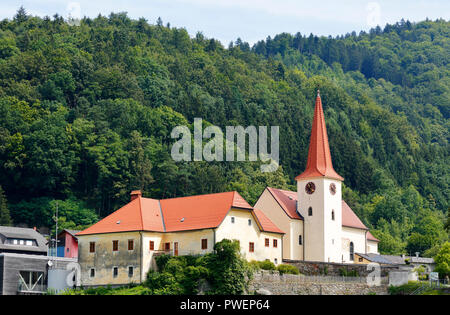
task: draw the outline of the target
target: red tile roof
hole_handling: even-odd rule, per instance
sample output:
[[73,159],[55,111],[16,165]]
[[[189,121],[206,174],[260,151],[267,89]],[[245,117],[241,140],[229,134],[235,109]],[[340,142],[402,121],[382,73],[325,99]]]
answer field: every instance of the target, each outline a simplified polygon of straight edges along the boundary
[[222,193],[210,194],[176,198],[166,199],[160,201],[166,228],[166,232],[201,229],[206,228],[214,228],[220,225],[226,215],[231,207],[248,209],[251,210],[252,208],[237,192],[226,192]]
[[[281,207],[290,218],[297,219],[302,219],[296,210],[297,197],[297,193],[290,191],[267,187],[268,191],[272,194]],[[342,226],[368,230],[368,229],[361,221],[353,211],[343,199],[342,202]]]
[[262,211],[258,209],[254,209],[254,212],[255,216],[259,223],[263,231],[268,232],[283,234],[286,234],[276,226]]
[[280,204],[281,207],[290,218],[295,219],[302,219],[302,218],[296,210],[297,208],[297,193],[295,192],[268,187],[267,188],[268,190],[279,204]]
[[379,240],[373,236],[370,232],[371,231],[368,231],[367,236],[367,240],[376,241],[374,242],[379,242]]
[[218,227],[228,212],[232,208],[238,208],[252,210],[252,207],[236,192],[226,192],[222,193],[209,194],[160,200],[138,197],[92,226],[76,234],[81,235],[129,231],[142,231],[171,232],[211,228]]
[[305,171],[296,177],[296,180],[313,177],[327,177],[337,179],[342,181],[343,179],[334,169],[332,163],[326,128],[320,95],[318,94],[316,100],[310,140],[307,164]]
[[140,231],[144,230],[162,232],[164,229],[158,200],[140,197],[133,200],[124,206],[103,219],[90,227],[76,234],[77,236],[80,235],[118,232],[133,231]]
[[342,200],[342,226],[350,227],[355,228],[368,230],[368,229],[362,222],[344,200]]

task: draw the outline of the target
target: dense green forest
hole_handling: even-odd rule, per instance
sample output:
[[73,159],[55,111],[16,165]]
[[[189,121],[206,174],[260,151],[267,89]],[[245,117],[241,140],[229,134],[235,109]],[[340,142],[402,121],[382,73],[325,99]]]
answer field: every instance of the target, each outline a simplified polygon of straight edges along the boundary
[[[79,26],[68,23],[60,16],[32,17],[21,8],[13,18],[0,21],[0,186],[0,223],[51,227],[53,211],[58,203],[61,227],[80,228],[90,225],[128,202],[130,190],[141,189],[147,197],[160,198],[236,190],[252,205],[266,186],[295,190],[294,177],[305,169],[316,89],[320,88],[325,114],[334,167],[345,179],[343,198],[380,240],[380,252],[397,254],[420,252],[427,255],[436,253],[438,246],[447,240],[450,169],[449,151],[450,81],[450,22],[441,20],[412,23],[405,21],[364,32],[332,37],[281,34],[256,43],[253,47],[239,39],[225,47],[219,41],[205,37],[199,32],[192,39],[185,29],[166,27],[160,18],[154,25],[144,19],[134,20],[121,13],[82,19]],[[280,167],[274,173],[261,173],[258,162],[175,162],[170,155],[173,141],[169,134],[176,125],[192,126],[195,117],[201,117],[207,123],[222,127],[231,125],[280,126]]]

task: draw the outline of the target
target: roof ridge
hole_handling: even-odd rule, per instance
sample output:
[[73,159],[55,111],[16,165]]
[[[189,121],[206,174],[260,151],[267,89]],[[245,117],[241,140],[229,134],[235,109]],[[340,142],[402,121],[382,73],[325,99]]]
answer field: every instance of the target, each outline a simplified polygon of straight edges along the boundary
[[[226,191],[226,192],[208,193],[196,195],[182,196],[169,198],[157,199],[153,199],[155,200],[161,201],[162,200],[169,200],[185,198],[190,198],[203,196],[212,195],[224,194],[236,192],[234,191]],[[148,199],[152,199],[153,198],[146,198]]]

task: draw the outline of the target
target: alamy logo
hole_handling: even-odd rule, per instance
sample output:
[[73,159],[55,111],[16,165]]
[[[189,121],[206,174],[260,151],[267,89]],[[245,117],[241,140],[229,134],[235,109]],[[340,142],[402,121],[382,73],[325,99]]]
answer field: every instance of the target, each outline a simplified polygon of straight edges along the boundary
[[[203,131],[202,118],[194,118],[194,127],[193,146],[191,132],[187,126],[178,126],[173,129],[171,133],[171,137],[178,140],[172,145],[171,156],[176,161],[224,161],[224,150],[225,152],[225,160],[230,162],[235,161],[254,161],[258,161],[258,159],[264,163],[260,166],[261,172],[273,172],[277,170],[279,165],[279,126],[270,126],[270,154],[268,151],[268,128],[265,126],[249,126],[245,128],[241,126],[226,126],[225,135],[225,139],[223,130],[217,126],[207,126]],[[246,142],[248,136],[248,152],[245,151],[247,147]],[[209,140],[207,143],[203,144],[203,140]],[[193,149],[193,158],[192,155],[192,147]]]

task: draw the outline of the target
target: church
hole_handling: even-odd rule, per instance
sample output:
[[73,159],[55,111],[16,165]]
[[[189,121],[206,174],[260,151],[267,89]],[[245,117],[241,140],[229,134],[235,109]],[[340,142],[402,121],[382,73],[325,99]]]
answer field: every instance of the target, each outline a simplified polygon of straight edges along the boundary
[[268,187],[263,191],[253,208],[237,191],[157,200],[143,197],[140,191],[132,191],[130,202],[90,227],[76,234],[79,244],[79,261],[83,285],[93,285],[124,284],[143,281],[149,269],[156,269],[155,257],[162,254],[179,255],[200,255],[213,251],[216,243],[224,239],[234,239],[239,241],[242,256],[248,260],[269,260],[277,265],[284,261],[297,260],[344,263],[359,263],[354,259],[363,259],[358,254],[378,253],[378,241],[342,198],[341,185],[344,179],[333,169],[321,99],[318,93],[315,106],[306,170],[295,178],[297,182],[297,192]]
[[320,94],[318,93],[316,100],[308,154],[308,158],[305,171],[296,177],[297,187],[296,192],[267,187],[256,202],[254,208],[261,211],[277,226],[286,233],[283,238],[283,260],[299,260],[344,263],[354,262],[356,253],[378,253],[378,241],[342,198],[342,183],[344,179],[334,170],[331,157]]

